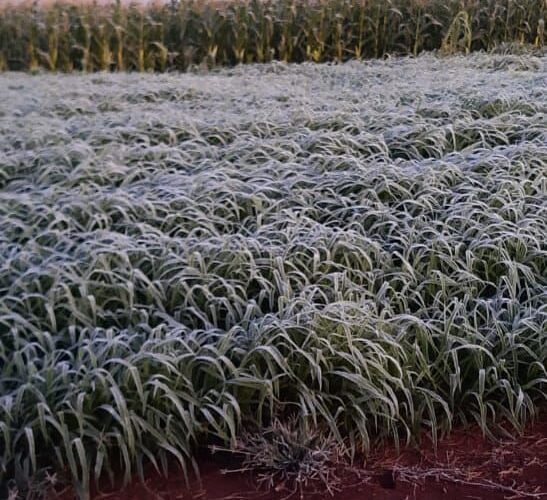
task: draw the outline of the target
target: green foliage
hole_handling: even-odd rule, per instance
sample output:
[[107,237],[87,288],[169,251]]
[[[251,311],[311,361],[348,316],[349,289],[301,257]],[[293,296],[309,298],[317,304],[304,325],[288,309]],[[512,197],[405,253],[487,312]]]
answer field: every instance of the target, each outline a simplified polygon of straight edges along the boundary
[[142,71],[186,70],[191,66],[203,64],[209,66],[268,61],[275,59],[288,62],[317,61],[342,61],[352,58],[381,57],[390,54],[417,54],[425,50],[443,49],[450,51],[489,50],[502,43],[534,44],[540,48],[544,43],[545,2],[541,0],[324,0],[309,2],[294,0],[237,0],[219,3],[174,0],[169,3],[141,7],[117,3],[101,6],[92,4],[76,6],[61,2],[42,6],[4,6],[0,11],[0,69],[71,71],[137,70]]
[[[93,481],[119,473],[126,481],[150,463],[163,472],[175,461],[187,474],[197,447],[220,441],[235,448],[243,432],[296,418],[323,432],[348,454],[367,450],[379,439],[413,443],[426,431],[436,440],[456,423],[476,422],[487,435],[501,422],[519,431],[547,394],[547,254],[545,93],[541,87],[545,58],[499,54],[444,57],[431,56],[330,65],[273,63],[235,67],[208,74],[0,75],[0,349],[0,483],[44,484],[43,467],[51,467],[73,480],[84,499]],[[85,55],[85,64],[99,64],[92,50]],[[146,64],[150,54],[131,54]]]

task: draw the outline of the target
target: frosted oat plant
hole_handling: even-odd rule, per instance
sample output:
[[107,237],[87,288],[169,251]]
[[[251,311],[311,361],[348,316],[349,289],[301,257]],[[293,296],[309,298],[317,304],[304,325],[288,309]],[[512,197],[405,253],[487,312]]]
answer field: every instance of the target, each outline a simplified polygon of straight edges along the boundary
[[502,420],[520,428],[547,395],[547,205],[546,58],[479,54],[467,57],[399,59],[331,65],[252,65],[203,74],[0,75],[0,481],[28,479],[47,464],[69,472],[84,497],[92,479],[121,468],[128,479],[150,460],[161,470],[174,460],[188,468],[194,449],[214,436],[232,444],[244,429],[297,415],[353,450],[367,449],[378,437],[406,442],[425,429],[435,439],[457,422],[477,421],[486,434]]

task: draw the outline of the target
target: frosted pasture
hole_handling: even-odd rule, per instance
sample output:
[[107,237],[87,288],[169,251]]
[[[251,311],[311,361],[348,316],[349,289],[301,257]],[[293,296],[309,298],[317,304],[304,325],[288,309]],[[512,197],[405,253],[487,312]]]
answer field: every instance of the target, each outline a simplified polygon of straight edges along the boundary
[[149,455],[187,460],[195,443],[206,442],[212,434],[227,440],[270,417],[298,413],[352,446],[368,446],[377,435],[407,440],[425,426],[434,436],[457,421],[477,420],[485,429],[501,415],[518,427],[536,410],[535,401],[546,394],[546,361],[547,107],[545,58],[476,54],[468,57],[400,59],[332,65],[258,65],[191,74],[0,75],[0,427],[9,440],[3,459],[6,471],[25,459],[30,469],[45,460],[77,460],[70,473],[86,488],[86,470],[99,474],[121,449],[127,475]]

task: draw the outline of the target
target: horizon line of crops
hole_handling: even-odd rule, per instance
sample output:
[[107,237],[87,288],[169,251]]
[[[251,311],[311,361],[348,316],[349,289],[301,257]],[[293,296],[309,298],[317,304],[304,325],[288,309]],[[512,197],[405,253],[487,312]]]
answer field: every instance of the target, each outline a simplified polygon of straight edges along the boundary
[[164,5],[124,5],[119,1],[103,6],[94,4],[76,5],[60,2],[43,6],[37,4],[5,7],[0,13],[0,70],[103,71],[147,71],[186,70],[201,63],[210,67],[243,63],[263,63],[275,60],[290,62],[320,62],[382,57],[391,54],[418,54],[423,51],[440,49],[447,53],[489,50],[503,43],[531,44],[542,48],[545,36],[544,19],[547,0],[327,0],[307,1],[285,0],[232,0],[226,3],[172,0]]

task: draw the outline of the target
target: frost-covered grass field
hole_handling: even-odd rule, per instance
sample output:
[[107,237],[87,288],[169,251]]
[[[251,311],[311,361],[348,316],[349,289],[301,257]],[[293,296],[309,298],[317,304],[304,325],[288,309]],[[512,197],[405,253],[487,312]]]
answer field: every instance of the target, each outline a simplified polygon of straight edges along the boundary
[[456,423],[477,421],[486,434],[501,422],[518,430],[547,395],[547,207],[546,58],[478,54],[469,57],[400,59],[332,65],[268,65],[239,67],[206,74],[0,75],[0,483],[16,478],[20,485],[48,465],[73,477],[84,497],[92,479],[121,469],[127,479],[150,460],[161,469],[174,460],[188,467],[195,448],[219,439],[234,446],[237,436],[294,416],[358,452],[384,437],[408,443],[424,430],[436,438]]

